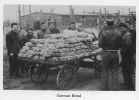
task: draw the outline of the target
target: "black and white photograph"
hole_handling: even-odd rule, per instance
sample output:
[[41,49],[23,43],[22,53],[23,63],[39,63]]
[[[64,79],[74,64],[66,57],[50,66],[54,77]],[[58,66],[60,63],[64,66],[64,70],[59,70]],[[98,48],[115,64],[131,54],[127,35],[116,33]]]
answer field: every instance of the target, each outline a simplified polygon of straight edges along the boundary
[[3,90],[54,90],[58,91],[62,90],[83,91],[136,91],[136,6],[130,6],[126,5],[122,6],[106,5],[47,5],[19,4],[4,4],[3,7]]

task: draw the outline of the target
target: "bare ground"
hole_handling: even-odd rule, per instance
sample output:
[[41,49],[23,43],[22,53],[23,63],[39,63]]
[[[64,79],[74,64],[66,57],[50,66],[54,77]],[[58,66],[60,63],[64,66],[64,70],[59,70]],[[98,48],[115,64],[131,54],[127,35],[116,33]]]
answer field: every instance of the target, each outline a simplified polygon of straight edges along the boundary
[[[53,74],[49,75],[48,79],[45,83],[41,84],[36,84],[31,81],[29,75],[24,76],[26,77],[20,78],[10,78],[8,75],[8,66],[7,57],[4,57],[3,75],[3,87],[4,89],[13,90],[58,90],[58,88],[56,86],[56,75],[58,74],[54,73],[51,73]],[[73,88],[71,89],[74,90],[92,90],[96,91],[97,90],[101,90],[103,85],[103,84],[100,80],[100,78],[96,78],[94,71],[94,69],[80,68],[77,74],[76,81],[76,82]]]

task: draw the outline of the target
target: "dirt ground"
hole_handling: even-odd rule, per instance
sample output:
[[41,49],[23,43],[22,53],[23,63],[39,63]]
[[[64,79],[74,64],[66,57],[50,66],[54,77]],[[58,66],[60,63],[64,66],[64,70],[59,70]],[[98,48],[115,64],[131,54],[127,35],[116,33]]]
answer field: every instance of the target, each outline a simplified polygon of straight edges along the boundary
[[[8,64],[7,59],[5,59],[3,71],[3,87],[4,89],[17,90],[23,90],[21,89],[26,90],[57,90],[56,83],[56,73],[51,73],[53,74],[49,75],[48,79],[45,83],[41,84],[36,84],[31,81],[29,76],[28,75],[22,78],[15,78],[11,79],[8,75]],[[100,80],[95,78],[94,75],[94,70],[92,69],[88,69],[80,68],[80,69],[77,74],[75,86],[74,86],[73,90],[100,90],[101,86],[101,84]]]
[[[45,83],[41,84],[36,84],[31,81],[29,75],[27,75],[22,78],[12,78],[14,79],[9,78],[8,73],[8,61],[7,56],[4,57],[3,74],[3,88],[7,90],[7,89],[10,90],[58,90],[58,88],[56,86],[56,73],[51,73],[53,74],[49,75],[48,79]],[[71,89],[74,90],[91,90],[98,91],[102,90],[103,83],[100,80],[100,78],[97,78],[95,74],[95,70],[93,69],[84,68],[80,68],[77,74],[76,81],[76,82],[73,88]],[[121,83],[122,81],[122,75],[121,77]]]

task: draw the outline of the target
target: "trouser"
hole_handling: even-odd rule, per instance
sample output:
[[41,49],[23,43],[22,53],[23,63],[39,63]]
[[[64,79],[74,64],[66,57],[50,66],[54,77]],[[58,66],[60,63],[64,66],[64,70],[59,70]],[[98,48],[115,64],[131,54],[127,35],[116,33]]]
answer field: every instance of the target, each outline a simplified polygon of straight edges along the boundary
[[17,55],[12,55],[14,56],[9,56],[9,72],[10,76],[17,76],[18,74],[19,69],[18,66],[18,62]]
[[116,65],[119,65],[119,56],[117,51],[104,51],[102,54],[103,59],[102,64],[103,62],[103,67],[106,69],[111,69],[118,66]]
[[[133,61],[132,57],[128,57],[124,56],[122,58],[122,68],[124,80],[124,82],[127,87],[125,87],[129,90],[134,90],[135,88],[135,84],[133,84],[133,75],[135,74],[134,71],[135,67],[133,63],[134,63],[134,59]],[[134,81],[134,83],[135,83],[135,82]]]
[[104,51],[102,54],[102,59],[103,57],[102,64],[102,75],[103,89],[110,90],[118,90],[120,86],[119,85],[120,81],[119,83],[119,56],[117,51]]

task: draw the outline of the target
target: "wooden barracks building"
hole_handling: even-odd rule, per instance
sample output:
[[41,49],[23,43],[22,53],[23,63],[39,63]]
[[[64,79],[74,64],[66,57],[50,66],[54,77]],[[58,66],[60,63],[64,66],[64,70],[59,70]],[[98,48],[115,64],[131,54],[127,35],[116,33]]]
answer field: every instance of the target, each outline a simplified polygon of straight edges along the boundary
[[[33,27],[33,23],[36,21],[45,22],[47,23],[49,19],[53,18],[56,19],[57,27],[61,29],[65,28],[70,22],[72,18],[71,18],[72,16],[70,14],[66,14],[52,13],[48,13],[40,11],[41,12],[33,12],[33,13],[22,16],[21,17],[21,26],[24,27],[29,27],[29,26]],[[105,15],[101,15],[100,17],[100,15],[96,13],[97,14],[93,13],[95,14],[76,14],[72,15],[74,16],[74,20],[78,23],[82,23],[85,27],[90,27],[95,26],[101,21],[101,22],[104,21],[105,17]],[[121,15],[120,18],[124,18],[128,15]],[[118,18],[116,14],[114,15],[116,19],[117,18]],[[101,20],[99,20],[100,18]]]
[[[33,26],[33,24],[35,21],[46,22],[47,24],[48,20],[49,19],[53,18],[56,19],[57,26],[60,28],[68,27],[66,26],[70,23],[71,19],[71,15],[70,14],[66,14],[50,13],[41,12],[41,11],[39,12],[33,12],[33,13],[22,16],[21,17],[21,25],[22,27],[29,26]],[[84,24],[84,25],[91,26],[95,25],[97,21],[98,16],[94,14],[76,14],[75,16],[74,14],[74,19],[76,22],[80,22]]]

